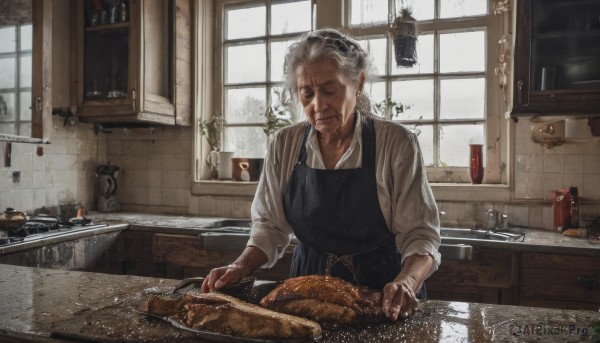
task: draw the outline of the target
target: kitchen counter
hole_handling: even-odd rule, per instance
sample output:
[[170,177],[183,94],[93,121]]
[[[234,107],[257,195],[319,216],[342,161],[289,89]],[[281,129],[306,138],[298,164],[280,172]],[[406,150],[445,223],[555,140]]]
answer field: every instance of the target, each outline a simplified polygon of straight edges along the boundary
[[[134,311],[145,302],[149,292],[166,291],[175,284],[176,280],[45,269],[0,265],[0,280],[2,299],[0,306],[0,341],[18,341],[59,342],[58,336],[50,337],[53,332],[62,333],[63,337],[96,338],[103,341],[137,342],[141,341],[170,342],[198,341],[193,333],[177,329],[162,321],[147,317]],[[535,341],[556,342],[589,340],[592,330],[592,323],[600,320],[600,313],[591,311],[578,311],[428,300],[423,302],[415,315],[405,320],[362,328],[353,328],[336,331],[326,331],[321,342],[387,342],[410,341],[426,342],[457,341],[486,342],[499,341]]]
[[[592,256],[600,256],[600,244],[590,242],[586,239],[566,237],[553,231],[528,228],[525,232],[524,240],[515,242],[455,239],[443,238],[442,243],[467,243],[475,247],[498,248],[519,251],[583,255]],[[123,223],[130,224],[131,229],[143,231],[151,231],[165,233],[197,235],[196,228],[225,218],[219,218],[166,215],[161,215],[134,213],[110,213],[108,214],[95,214],[90,217],[96,222],[105,222],[110,224]]]

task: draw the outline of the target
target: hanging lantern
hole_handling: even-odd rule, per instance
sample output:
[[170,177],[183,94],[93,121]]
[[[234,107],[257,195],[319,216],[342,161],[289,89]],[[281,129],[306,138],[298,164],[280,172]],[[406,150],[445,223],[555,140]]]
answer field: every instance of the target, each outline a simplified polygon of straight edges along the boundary
[[390,25],[390,33],[393,37],[394,53],[397,67],[404,67],[408,68],[414,66],[417,62],[417,57],[416,46],[418,33],[417,20],[412,17],[412,10],[409,8],[403,8],[400,12],[400,16],[396,17]]

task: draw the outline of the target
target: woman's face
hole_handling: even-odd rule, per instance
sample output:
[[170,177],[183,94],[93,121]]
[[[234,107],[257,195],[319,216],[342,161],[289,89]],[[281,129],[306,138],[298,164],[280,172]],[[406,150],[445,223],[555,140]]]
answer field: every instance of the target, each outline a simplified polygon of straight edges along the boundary
[[[296,68],[298,95],[310,122],[321,134],[329,134],[336,133],[340,134],[354,125],[354,111],[356,104],[356,100],[360,87],[344,77],[339,71],[336,65],[330,61],[318,61],[313,63],[303,64]],[[364,81],[364,75],[361,75],[360,84]]]

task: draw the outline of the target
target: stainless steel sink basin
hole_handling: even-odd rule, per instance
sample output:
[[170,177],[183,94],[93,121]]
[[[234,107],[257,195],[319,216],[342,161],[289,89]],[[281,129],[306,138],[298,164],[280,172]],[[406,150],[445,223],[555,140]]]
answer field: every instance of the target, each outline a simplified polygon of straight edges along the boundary
[[218,221],[205,224],[197,228],[198,231],[202,233],[205,232],[230,233],[245,233],[249,234],[252,225],[251,221],[247,220],[226,219]]
[[441,236],[443,241],[445,238],[450,239],[473,240],[498,241],[514,241],[522,237],[522,235],[512,233],[504,232],[490,232],[482,230],[478,230],[458,228],[441,228]]

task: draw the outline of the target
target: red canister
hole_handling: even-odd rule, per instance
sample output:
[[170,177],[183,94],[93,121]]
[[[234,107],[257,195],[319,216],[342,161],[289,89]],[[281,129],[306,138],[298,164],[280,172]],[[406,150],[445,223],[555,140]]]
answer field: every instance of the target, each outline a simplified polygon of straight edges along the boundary
[[569,190],[555,190],[553,198],[553,228],[560,232],[569,228],[571,223],[571,198],[569,194]]

